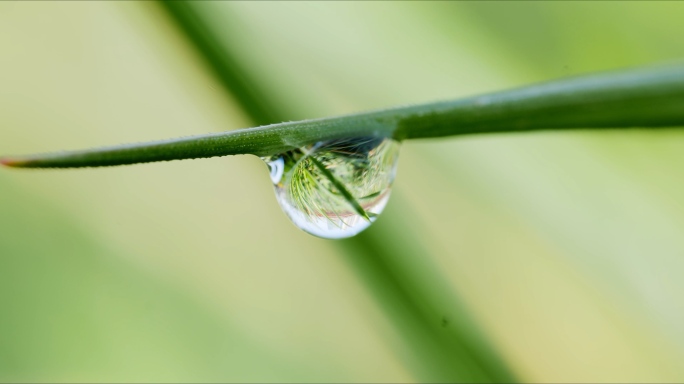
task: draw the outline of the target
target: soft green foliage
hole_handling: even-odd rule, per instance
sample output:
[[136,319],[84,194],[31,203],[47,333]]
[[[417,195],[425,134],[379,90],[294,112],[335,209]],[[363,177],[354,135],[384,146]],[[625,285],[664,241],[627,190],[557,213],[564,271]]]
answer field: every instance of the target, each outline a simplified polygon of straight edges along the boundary
[[[0,171],[0,382],[435,382],[439,381],[610,382],[681,382],[684,377],[683,257],[684,131],[677,129],[600,130],[471,135],[446,140],[405,140],[391,203],[375,224],[356,238],[332,243],[301,233],[279,212],[263,162],[250,156],[58,172],[48,170]],[[570,76],[652,66],[684,57],[684,45],[675,37],[684,34],[684,2],[168,2],[165,8],[145,2],[0,2],[0,154],[14,154],[199,135],[209,132],[354,113],[433,100],[453,100]]]

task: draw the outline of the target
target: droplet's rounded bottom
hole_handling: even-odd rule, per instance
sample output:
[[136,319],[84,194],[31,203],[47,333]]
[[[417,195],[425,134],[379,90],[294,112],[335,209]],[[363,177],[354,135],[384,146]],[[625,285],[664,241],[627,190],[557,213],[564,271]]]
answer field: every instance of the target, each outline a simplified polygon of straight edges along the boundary
[[329,239],[340,239],[352,237],[365,230],[375,221],[386,205],[389,200],[390,194],[388,190],[384,197],[370,210],[368,210],[369,218],[367,219],[357,214],[350,214],[345,217],[339,216],[324,216],[316,217],[308,216],[291,205],[286,201],[278,199],[283,210],[293,223],[305,232],[318,237]]

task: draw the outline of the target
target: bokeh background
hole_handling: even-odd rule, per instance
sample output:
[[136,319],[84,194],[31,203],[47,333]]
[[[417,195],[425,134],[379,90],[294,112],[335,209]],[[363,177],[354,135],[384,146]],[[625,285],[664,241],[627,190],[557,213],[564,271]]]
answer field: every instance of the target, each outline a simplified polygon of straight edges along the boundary
[[[684,372],[684,131],[674,130],[503,134],[405,142],[392,198],[383,216],[364,234],[346,241],[316,239],[295,228],[277,206],[265,165],[257,157],[243,156],[86,170],[0,170],[0,381],[210,382],[214,381],[307,382],[523,381],[528,382],[683,382]],[[403,104],[456,98],[582,73],[675,61],[684,57],[684,2],[310,2],[200,2],[165,4],[150,2],[4,2],[0,3],[0,154],[21,154],[159,139],[248,127],[266,122],[329,116]]]

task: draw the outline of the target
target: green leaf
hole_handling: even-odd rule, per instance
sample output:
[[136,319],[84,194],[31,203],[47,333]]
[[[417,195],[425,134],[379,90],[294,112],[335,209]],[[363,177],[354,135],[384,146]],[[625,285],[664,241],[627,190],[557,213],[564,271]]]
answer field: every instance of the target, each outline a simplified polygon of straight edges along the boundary
[[513,132],[554,129],[660,127],[684,126],[684,65],[673,65],[572,78],[458,100],[401,107],[337,117],[267,125],[255,128],[144,143],[122,145],[90,150],[1,158],[2,164],[17,167],[44,168],[62,168],[108,166],[138,163],[243,154],[262,156],[277,154],[319,141],[345,137],[377,135],[400,140],[451,136],[480,133]]

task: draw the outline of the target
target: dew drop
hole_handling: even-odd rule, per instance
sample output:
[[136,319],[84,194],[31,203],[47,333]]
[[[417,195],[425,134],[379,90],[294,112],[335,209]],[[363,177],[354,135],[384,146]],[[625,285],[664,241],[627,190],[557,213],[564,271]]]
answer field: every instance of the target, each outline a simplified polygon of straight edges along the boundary
[[275,189],[276,197],[283,210],[293,223],[301,229],[313,235],[324,238],[336,239],[354,236],[371,225],[382,211],[388,202],[391,186],[395,176],[399,147],[399,143],[391,139],[380,137],[354,137],[320,142],[281,154],[261,159],[267,163]]

